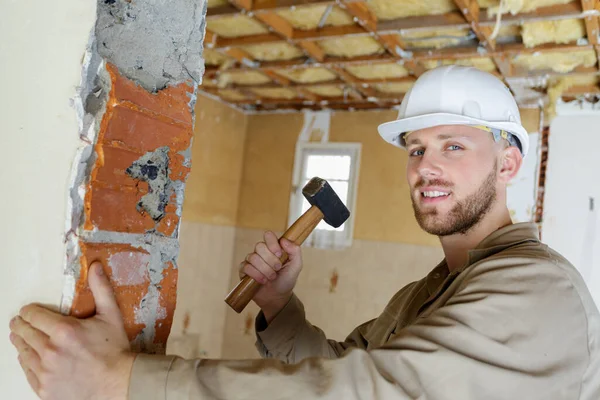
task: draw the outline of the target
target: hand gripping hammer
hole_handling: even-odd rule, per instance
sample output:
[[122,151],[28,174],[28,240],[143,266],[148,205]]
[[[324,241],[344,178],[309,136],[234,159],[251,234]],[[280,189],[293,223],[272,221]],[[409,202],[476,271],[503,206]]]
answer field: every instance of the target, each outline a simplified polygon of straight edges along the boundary
[[[289,227],[282,237],[287,239],[299,245],[301,245],[319,223],[322,220],[335,228],[339,227],[347,220],[350,215],[349,211],[326,180],[316,177],[310,180],[303,188],[302,193],[312,206]],[[228,295],[224,301],[239,314],[244,309],[260,288],[261,284],[248,276],[245,276],[238,284]],[[288,255],[284,252],[280,259],[282,266],[288,259]]]

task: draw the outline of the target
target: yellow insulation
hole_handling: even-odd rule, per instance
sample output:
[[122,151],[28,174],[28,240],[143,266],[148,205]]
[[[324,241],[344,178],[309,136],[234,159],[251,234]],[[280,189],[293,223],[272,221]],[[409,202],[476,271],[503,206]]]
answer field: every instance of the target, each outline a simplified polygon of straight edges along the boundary
[[491,72],[496,71],[496,66],[492,59],[487,57],[478,57],[476,58],[469,58],[452,60],[448,59],[442,60],[427,60],[422,63],[426,69],[431,69],[435,68],[439,66],[447,65],[451,65],[472,66],[479,69],[487,72]]
[[312,93],[325,97],[339,97],[343,96],[344,92],[342,88],[338,86],[334,85],[320,85],[318,86],[307,87],[306,90]]
[[579,19],[562,19],[564,20],[546,21],[531,22],[522,24],[522,32],[523,42],[526,47],[532,47],[546,43],[560,43],[564,44],[575,41],[586,36],[586,30],[584,21]]
[[239,91],[234,89],[223,89],[218,92],[219,96],[226,100],[233,101],[239,101],[246,100],[246,96]]
[[212,32],[224,37],[229,38],[251,35],[264,34],[269,32],[262,24],[250,17],[243,15],[236,15],[232,16],[227,16],[214,19],[207,19],[207,29]]
[[513,63],[528,70],[545,70],[550,69],[559,73],[566,73],[571,71],[580,66],[591,67],[595,65],[597,61],[596,54],[593,49],[586,50],[565,52],[548,52],[518,55],[513,58]]
[[[574,0],[504,0],[504,6],[502,12],[510,12],[511,14],[515,14],[533,11],[538,8],[561,4],[566,4]],[[493,15],[497,14],[501,0],[477,0],[480,7],[488,9],[488,15]]]
[[269,98],[274,99],[293,99],[298,97],[298,93],[295,90],[287,88],[255,88],[250,90],[254,93],[261,97]]
[[368,64],[350,65],[346,67],[346,70],[356,77],[362,79],[373,79],[396,78],[407,76],[409,73],[404,66],[394,63],[378,63],[376,64]]
[[[312,30],[318,28],[318,25],[328,6],[326,5],[313,5],[311,6],[299,7],[295,9],[290,9],[280,10],[275,13],[287,20],[294,28],[304,30]],[[325,21],[324,26],[341,26],[353,24],[353,18],[339,7],[334,6]]]
[[383,83],[375,84],[374,86],[376,90],[383,93],[396,94],[400,94],[408,92],[415,82],[392,82],[390,83]]
[[295,82],[300,83],[315,83],[328,81],[336,79],[337,75],[325,68],[319,67],[314,68],[302,68],[287,70],[282,69],[275,72]]
[[367,0],[367,5],[374,14],[381,20],[388,20],[406,17],[439,14],[444,14],[457,9],[453,0]]
[[456,45],[460,43],[469,35],[470,31],[469,29],[447,29],[407,31],[402,36],[408,46],[420,48],[441,48]]
[[245,71],[225,72],[219,75],[218,82],[218,87],[225,87],[230,84],[247,85],[256,85],[271,82],[270,78],[260,72],[248,70],[250,71]]
[[305,54],[301,50],[286,42],[278,42],[276,43],[261,44],[241,46],[240,48],[250,54],[254,60],[265,61],[290,60],[301,57]]
[[576,75],[572,76],[568,76],[551,79],[548,85],[548,90],[547,90],[549,102],[546,108],[546,114],[550,121],[556,114],[556,106],[558,99],[562,97],[563,93],[573,87],[579,86],[598,85],[600,82],[600,77],[593,75]]
[[377,54],[381,54],[385,51],[382,45],[370,36],[352,36],[350,37],[345,37],[325,39],[318,42],[318,44],[327,55],[339,57],[354,57]]
[[233,61],[226,56],[222,54],[217,51],[210,49],[204,49],[203,55],[205,62],[206,66],[220,66],[225,64],[229,61]]

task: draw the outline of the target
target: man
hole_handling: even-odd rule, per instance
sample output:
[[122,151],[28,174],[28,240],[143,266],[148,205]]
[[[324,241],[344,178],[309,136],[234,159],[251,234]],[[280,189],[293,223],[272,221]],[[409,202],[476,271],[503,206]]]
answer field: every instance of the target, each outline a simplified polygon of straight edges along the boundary
[[[512,224],[506,204],[506,186],[517,173],[528,150],[527,134],[521,125],[517,105],[506,87],[492,75],[470,68],[452,66],[423,73],[402,102],[398,120],[379,126],[382,138],[409,151],[407,174],[415,215],[422,229],[439,237],[446,257],[428,276],[399,290],[379,317],[356,328],[343,343],[327,340],[323,332],[306,321],[301,301],[292,292],[303,264],[299,247],[268,232],[242,264],[241,271],[264,284],[254,299],[263,312],[257,317],[257,347],[266,360],[233,361],[213,360],[185,360],[175,357],[130,354],[120,315],[108,282],[98,264],[92,265],[89,280],[97,305],[97,317],[82,321],[56,314],[34,305],[26,306],[11,323],[12,339],[30,384],[43,399],[263,399],[432,399],[436,400],[507,399],[600,399],[600,316],[580,275],[564,258],[540,242],[535,224]],[[290,260],[282,267],[277,259],[285,250]]]

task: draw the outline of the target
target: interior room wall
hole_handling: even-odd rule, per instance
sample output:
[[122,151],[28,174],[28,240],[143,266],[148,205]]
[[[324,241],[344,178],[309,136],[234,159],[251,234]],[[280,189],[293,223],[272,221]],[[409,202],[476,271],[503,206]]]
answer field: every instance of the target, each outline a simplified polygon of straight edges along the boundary
[[76,114],[69,101],[75,94],[81,78],[81,60],[96,17],[96,3],[76,0],[65,0],[58,2],[36,2],[35,7],[29,2],[10,1],[3,2],[0,18],[0,51],[2,58],[0,65],[0,84],[2,88],[0,115],[2,130],[0,137],[3,165],[0,175],[3,189],[2,205],[5,212],[0,230],[3,246],[0,254],[3,276],[0,286],[3,300],[0,307],[0,398],[25,400],[38,398],[31,390],[17,361],[17,354],[8,339],[9,334],[8,323],[23,305],[34,301],[58,307],[61,299],[65,250],[65,234],[68,191],[72,164],[79,144],[78,125]]
[[166,352],[187,357],[219,357],[221,352],[226,313],[226,305],[223,300],[229,288],[231,265],[235,263],[233,251],[235,244],[236,222],[243,164],[243,153],[246,134],[247,116],[218,101],[199,95],[196,107],[196,119],[192,153],[192,169],[187,181],[180,232],[179,278],[178,283],[177,306]]
[[598,177],[600,169],[598,153],[600,146],[600,108],[588,104],[560,103],[557,107],[557,116],[553,121],[550,128],[542,229],[542,240],[566,257],[582,274],[596,302],[600,308],[600,184]]

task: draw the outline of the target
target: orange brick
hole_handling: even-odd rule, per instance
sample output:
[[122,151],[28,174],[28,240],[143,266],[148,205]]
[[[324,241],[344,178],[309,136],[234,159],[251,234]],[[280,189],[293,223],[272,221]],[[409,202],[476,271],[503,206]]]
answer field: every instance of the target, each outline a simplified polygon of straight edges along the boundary
[[159,222],[156,227],[157,231],[168,237],[172,237],[178,226],[180,218],[176,214],[172,213],[167,213]]
[[106,130],[100,138],[103,144],[111,144],[125,147],[134,151],[144,153],[155,150],[160,147],[167,146],[173,151],[182,151],[190,147],[192,132],[192,126],[183,127],[173,123],[168,123],[146,114],[118,105],[112,109],[111,116],[107,123]]
[[[80,277],[76,285],[75,296],[71,310],[71,315],[82,318],[92,316],[95,312],[95,306],[92,294],[88,285],[88,270],[91,263],[98,260],[102,263],[104,272],[108,276],[115,291],[115,295],[123,316],[126,326],[135,325],[135,311],[139,306],[141,300],[148,290],[149,278],[147,268],[151,256],[143,249],[124,244],[94,243],[87,243],[80,241],[81,256],[80,261]],[[132,332],[139,328],[131,328]]]
[[183,156],[175,152],[171,151],[169,154],[169,178],[174,181],[180,181],[185,182],[190,172],[190,168],[183,165],[185,160]]
[[189,105],[193,91],[193,86],[189,83],[184,82],[174,87],[169,87],[154,94],[147,91],[140,86],[120,75],[116,67],[109,64],[107,68],[112,78],[113,94],[117,102],[127,102],[136,105],[141,110],[149,113],[162,115],[182,123],[192,126],[193,122],[192,117],[192,111]]
[[92,180],[119,186],[137,186],[140,191],[146,193],[148,186],[146,182],[140,182],[135,180],[128,175],[125,171],[137,160],[144,155],[142,154],[119,148],[103,145],[98,145],[96,149],[98,160],[92,174]]
[[134,188],[123,187],[119,189],[106,186],[98,182],[92,182],[91,188],[88,192],[89,196],[86,196],[86,229],[93,229],[93,227],[101,230],[132,233],[143,233],[155,227],[155,221],[147,214],[137,210],[137,205],[143,194]]
[[155,328],[156,335],[154,342],[157,343],[166,343],[170,332],[171,327],[176,304],[177,295],[176,292],[177,287],[178,271],[173,264],[169,262],[163,273],[163,279],[160,284],[160,293],[159,302],[160,306],[165,308],[166,312],[166,318],[156,321]]

